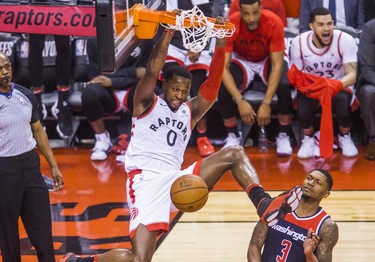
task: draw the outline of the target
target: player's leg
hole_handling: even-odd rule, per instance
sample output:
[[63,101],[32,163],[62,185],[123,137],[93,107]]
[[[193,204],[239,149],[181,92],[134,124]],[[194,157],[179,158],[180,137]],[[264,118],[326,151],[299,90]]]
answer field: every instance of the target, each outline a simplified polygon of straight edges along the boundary
[[259,179],[255,169],[250,162],[242,146],[232,146],[223,149],[204,159],[202,161],[199,172],[201,177],[205,180],[209,188],[211,189],[227,171],[231,171],[238,184],[246,191],[249,197],[257,209],[257,212],[263,222],[268,224],[277,222],[277,220],[284,217],[286,213],[290,212],[298,207],[299,201],[301,197],[301,190],[299,187],[295,188],[276,198],[272,198],[267,194],[259,183]]
[[144,225],[140,224],[137,229],[136,233],[132,240],[132,246],[133,252],[135,256],[138,260],[136,261],[151,261],[153,255],[155,251],[158,232],[159,231],[149,231]]
[[150,232],[144,225],[140,224],[137,229],[135,235],[132,240],[132,251],[125,249],[116,249],[99,255],[97,261],[100,262],[128,262],[139,261],[146,262],[151,261],[153,255],[156,247],[157,231]]
[[[173,181],[173,177],[168,177],[153,173],[135,173],[129,172],[129,178],[127,182],[127,198],[129,209],[131,214],[130,219],[130,232],[132,247],[132,251],[125,249],[115,249],[102,254],[86,258],[82,258],[72,253],[67,254],[60,262],[124,262],[143,261],[147,262],[151,260],[155,250],[158,233],[168,228],[169,218],[169,212],[171,204],[170,200],[166,196],[169,192],[170,185]],[[151,187],[140,186],[144,182]]]
[[200,173],[201,177],[205,180],[210,190],[219,180],[227,171],[231,171],[238,184],[244,189],[251,185],[255,183],[259,185],[259,179],[257,173],[255,169],[250,162],[242,146],[232,146],[230,147],[224,148],[212,155],[202,160],[200,168]]
[[130,250],[126,249],[114,249],[100,255],[98,254],[88,257],[83,258],[71,252],[66,254],[63,258],[58,261],[61,262],[107,262],[105,261],[112,262],[116,262],[120,261],[125,262],[131,262],[136,261],[134,256]]

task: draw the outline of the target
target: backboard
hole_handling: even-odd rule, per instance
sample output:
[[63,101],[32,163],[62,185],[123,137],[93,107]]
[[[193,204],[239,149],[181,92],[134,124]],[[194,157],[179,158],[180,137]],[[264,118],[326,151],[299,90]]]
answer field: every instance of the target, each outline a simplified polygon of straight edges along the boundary
[[[136,36],[134,26],[134,18],[132,8],[135,4],[142,4],[145,8],[153,10],[161,10],[164,8],[164,4],[162,0],[145,0],[141,1],[133,0],[122,0],[121,3],[113,0],[96,0],[96,18],[98,53],[98,59],[100,71],[104,73],[110,73],[116,71],[129,56],[134,49],[143,41]],[[121,21],[116,21],[116,17],[115,13],[120,10],[125,10],[126,15],[122,17]]]

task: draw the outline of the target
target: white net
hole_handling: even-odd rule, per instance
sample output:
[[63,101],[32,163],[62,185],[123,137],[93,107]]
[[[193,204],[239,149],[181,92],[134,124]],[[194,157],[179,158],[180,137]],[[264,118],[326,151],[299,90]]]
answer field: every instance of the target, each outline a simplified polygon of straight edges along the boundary
[[[163,27],[180,31],[182,35],[183,44],[185,48],[194,52],[200,52],[204,49],[207,44],[209,38],[216,37],[220,38],[230,37],[234,34],[235,28],[231,28],[215,27],[215,23],[211,22],[196,5],[190,10],[183,10],[180,15],[176,15],[176,25],[166,24],[162,24]],[[185,23],[188,22],[188,25]]]

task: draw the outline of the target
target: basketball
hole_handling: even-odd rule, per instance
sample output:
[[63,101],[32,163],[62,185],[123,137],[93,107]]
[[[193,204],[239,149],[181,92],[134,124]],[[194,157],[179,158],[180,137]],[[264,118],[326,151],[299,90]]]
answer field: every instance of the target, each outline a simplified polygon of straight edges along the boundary
[[208,199],[208,187],[205,181],[201,177],[194,175],[184,175],[176,179],[172,185],[170,192],[171,199],[176,208],[183,212],[194,212],[200,210],[204,206]]

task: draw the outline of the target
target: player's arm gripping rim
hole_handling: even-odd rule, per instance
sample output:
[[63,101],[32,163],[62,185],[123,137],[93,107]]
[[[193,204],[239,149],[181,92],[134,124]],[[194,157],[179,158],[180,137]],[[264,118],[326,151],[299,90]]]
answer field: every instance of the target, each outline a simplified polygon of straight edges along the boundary
[[[224,70],[225,52],[226,38],[216,38],[216,45],[213,58],[210,64],[209,74],[206,80],[201,86],[197,96],[193,98],[189,101],[192,107],[192,121],[193,127],[198,122],[207,111],[211,108],[217,97]],[[216,24],[225,24],[226,19],[222,17],[216,17]]]
[[151,107],[156,95],[154,94],[154,90],[157,82],[157,78],[160,72],[164,66],[167,55],[169,45],[173,36],[174,30],[170,29],[166,29],[160,38],[157,42],[151,54],[147,64],[145,72],[143,76],[140,80],[136,89],[134,96],[134,101],[133,118],[141,115],[145,112]]

